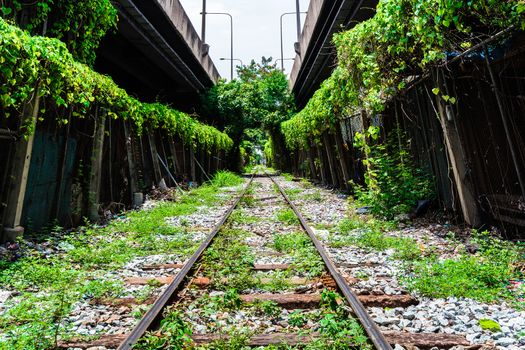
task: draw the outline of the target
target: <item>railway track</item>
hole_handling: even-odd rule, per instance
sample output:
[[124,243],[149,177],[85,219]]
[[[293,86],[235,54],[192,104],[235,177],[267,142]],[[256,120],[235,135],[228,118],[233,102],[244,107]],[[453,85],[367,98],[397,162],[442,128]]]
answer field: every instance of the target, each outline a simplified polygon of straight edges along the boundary
[[[75,347],[103,346],[120,350],[135,349],[183,348],[185,343],[204,347],[210,344],[230,344],[228,349],[245,346],[256,347],[276,346],[280,344],[292,347],[310,345],[310,349],[327,348],[336,342],[340,348],[354,348],[386,350],[393,348],[391,344],[418,343],[418,336],[405,333],[382,333],[366,310],[366,306],[408,306],[415,301],[409,296],[358,296],[351,289],[302,215],[273,176],[257,177],[253,174],[244,189],[190,259],[181,266],[147,266],[148,269],[180,269],[176,276],[169,279],[169,285],[139,322],[130,334],[106,337],[96,342]],[[429,335],[438,347],[444,343],[439,341],[439,335]],[[444,349],[455,343],[449,339]]]

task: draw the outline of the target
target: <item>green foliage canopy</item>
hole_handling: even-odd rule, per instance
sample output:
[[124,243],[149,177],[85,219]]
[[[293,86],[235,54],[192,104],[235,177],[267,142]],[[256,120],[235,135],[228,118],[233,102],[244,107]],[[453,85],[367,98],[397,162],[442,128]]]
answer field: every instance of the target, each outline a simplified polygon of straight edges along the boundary
[[289,91],[287,77],[271,62],[271,58],[263,58],[260,64],[253,61],[248,65],[238,68],[238,79],[229,82],[221,81],[205,95],[204,103],[208,108],[208,113],[221,116],[222,121],[231,136],[235,138],[241,137],[246,129],[253,129],[262,127],[268,130],[278,129],[281,122],[290,118],[294,111],[294,102],[293,97]]
[[[230,149],[234,142],[225,134],[210,126],[204,125],[186,114],[159,103],[142,103],[129,95],[115,84],[110,77],[96,73],[89,67],[74,60],[64,43],[56,39],[33,36],[0,18],[0,109],[5,117],[20,116],[23,108],[36,93],[59,108],[70,108],[76,117],[83,118],[91,113],[95,105],[102,109],[108,116],[132,121],[140,133],[146,127],[151,130],[159,128],[166,130],[168,134],[178,136],[189,144],[196,145],[209,150],[213,147],[222,150]],[[69,122],[58,114],[56,116],[58,122],[64,124]],[[32,133],[32,127],[26,131]]]
[[15,22],[23,29],[34,35],[44,35],[59,39],[64,42],[76,60],[93,66],[95,59],[95,52],[103,38],[109,30],[116,28],[117,20],[117,11],[110,0],[91,0],[87,1],[69,0],[1,0],[0,5],[0,17]]

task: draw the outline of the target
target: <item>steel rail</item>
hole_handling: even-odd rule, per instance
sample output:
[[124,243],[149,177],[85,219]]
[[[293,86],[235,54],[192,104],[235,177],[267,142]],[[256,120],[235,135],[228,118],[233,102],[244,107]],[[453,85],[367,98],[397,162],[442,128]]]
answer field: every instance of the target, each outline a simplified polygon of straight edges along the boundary
[[155,302],[150,310],[146,314],[118,348],[118,350],[131,350],[138,340],[144,336],[146,332],[158,325],[163,316],[162,313],[168,305],[176,299],[176,293],[179,289],[182,283],[192,269],[203,253],[209,246],[226,221],[227,221],[233,211],[238,205],[240,201],[245,195],[248,189],[252,184],[254,176],[252,175],[249,182],[219,222],[205,240],[191,257],[165,291]]
[[285,200],[292,209],[300,221],[302,227],[308,234],[322,258],[331,275],[336,282],[340,290],[343,294],[361,323],[365,329],[367,334],[377,350],[392,350],[392,348],[387,340],[370,316],[363,305],[359,300],[356,294],[352,291],[331,260],[322,244],[317,238],[315,234],[295,205],[288,197],[284,191],[274,178],[272,175],[266,174],[272,181],[274,183]]

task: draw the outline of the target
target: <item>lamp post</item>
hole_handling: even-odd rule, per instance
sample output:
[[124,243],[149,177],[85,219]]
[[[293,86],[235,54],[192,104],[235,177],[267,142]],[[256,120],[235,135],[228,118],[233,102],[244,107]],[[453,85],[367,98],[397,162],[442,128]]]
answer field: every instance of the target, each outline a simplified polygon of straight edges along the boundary
[[300,13],[301,15],[300,8],[300,0],[296,0],[296,12],[297,30],[297,41],[300,42],[301,30],[301,20]]
[[[284,61],[293,61],[296,59],[292,58],[286,58],[282,59],[277,59],[275,62],[276,65],[280,60],[281,62],[281,66],[284,67]],[[284,68],[282,68],[282,71],[284,71]]]
[[[228,61],[232,60],[231,58],[227,58],[221,57],[220,60],[223,61]],[[240,59],[233,59],[233,61],[237,61],[240,62],[241,66],[244,66],[243,61]]]
[[[284,58],[283,37],[283,17],[287,15],[291,15],[296,14],[296,12],[285,12],[287,13],[283,13],[280,17],[280,35],[281,55],[281,68],[284,72],[284,62],[283,64]],[[299,42],[300,32],[300,14],[305,14],[308,12],[297,12],[297,15],[299,18],[298,26],[297,39]]]
[[231,14],[223,12],[203,12],[203,15],[224,15],[229,17],[230,19],[230,23],[231,35],[230,39],[231,43],[231,48],[230,52],[231,58],[231,80],[233,80],[233,72],[234,68],[233,65],[234,58],[234,53],[233,26],[233,18]]

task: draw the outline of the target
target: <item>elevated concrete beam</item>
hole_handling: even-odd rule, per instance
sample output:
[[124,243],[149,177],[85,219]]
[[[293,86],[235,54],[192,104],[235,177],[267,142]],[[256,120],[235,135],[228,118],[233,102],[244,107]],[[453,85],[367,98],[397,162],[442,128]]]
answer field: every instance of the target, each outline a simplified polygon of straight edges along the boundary
[[118,84],[144,101],[160,101],[171,104],[180,109],[190,111],[199,101],[199,94],[216,83],[220,77],[216,67],[207,53],[207,48],[200,39],[184,10],[179,0],[116,0],[115,5],[119,13],[118,31],[105,37],[98,53],[96,69],[113,77]]
[[179,1],[180,0],[156,0],[175,27],[180,35],[183,37],[189,48],[213,82],[216,83],[220,77],[220,76],[204,45]]

